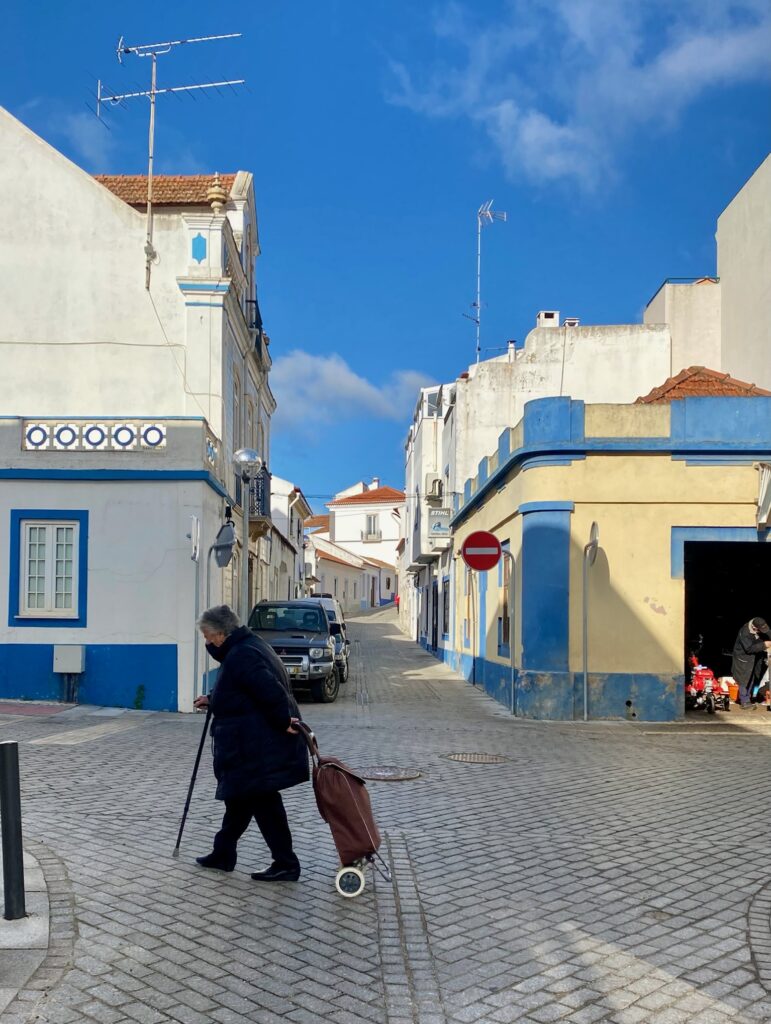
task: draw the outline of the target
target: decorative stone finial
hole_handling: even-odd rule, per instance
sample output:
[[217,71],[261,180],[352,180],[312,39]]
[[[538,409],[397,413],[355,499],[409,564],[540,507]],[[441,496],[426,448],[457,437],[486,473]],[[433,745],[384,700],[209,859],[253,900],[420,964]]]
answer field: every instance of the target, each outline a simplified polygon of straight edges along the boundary
[[215,173],[213,180],[207,192],[207,199],[210,203],[215,214],[221,214],[227,198],[227,193],[220,181],[219,173]]

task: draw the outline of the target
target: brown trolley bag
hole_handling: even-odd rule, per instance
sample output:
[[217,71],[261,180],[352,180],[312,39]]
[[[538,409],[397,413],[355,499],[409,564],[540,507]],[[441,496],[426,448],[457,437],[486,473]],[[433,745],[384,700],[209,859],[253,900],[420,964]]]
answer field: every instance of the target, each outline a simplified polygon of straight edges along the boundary
[[[296,723],[304,735],[312,760],[312,781],[318,809],[321,816],[328,824],[342,865],[346,866],[365,861],[373,862],[381,843],[381,837],[373,816],[369,795],[364,780],[346,764],[337,758],[320,755],[315,735],[304,722]],[[391,878],[386,869],[384,877]]]

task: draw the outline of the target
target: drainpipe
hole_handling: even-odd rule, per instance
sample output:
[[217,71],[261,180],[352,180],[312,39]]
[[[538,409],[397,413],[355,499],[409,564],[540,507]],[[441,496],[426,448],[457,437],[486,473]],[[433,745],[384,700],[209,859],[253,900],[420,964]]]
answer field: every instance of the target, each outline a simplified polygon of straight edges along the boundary
[[582,605],[583,647],[583,720],[588,721],[588,567],[594,564],[597,555],[599,535],[598,523],[593,522],[590,531],[589,543],[585,544],[583,556],[583,601]]
[[508,559],[509,563],[509,591],[508,595],[509,613],[509,630],[510,664],[511,706],[511,712],[512,716],[516,715],[515,690],[515,655],[514,632],[514,604],[513,600],[514,584],[515,562],[514,557],[510,551],[506,550],[502,550],[503,557]]
[[[291,497],[288,506],[288,517],[287,528],[291,538],[291,514],[294,507],[299,501],[302,493],[296,488],[293,492],[293,497]],[[300,550],[300,557],[304,568],[304,550],[301,545]],[[293,580],[293,584],[297,584],[297,566],[295,563],[295,579]]]

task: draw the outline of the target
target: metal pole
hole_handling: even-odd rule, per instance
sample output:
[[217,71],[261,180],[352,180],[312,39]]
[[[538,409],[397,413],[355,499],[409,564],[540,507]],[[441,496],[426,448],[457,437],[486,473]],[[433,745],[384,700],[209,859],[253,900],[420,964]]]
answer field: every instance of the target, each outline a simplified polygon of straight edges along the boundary
[[14,741],[2,741],[0,745],[0,816],[2,824],[2,843],[4,898],[4,916],[6,920],[17,920],[26,916],[25,901],[21,811],[18,749],[18,743]]
[[583,597],[582,601],[583,659],[583,720],[588,721],[588,603],[588,557],[590,545],[586,545],[584,549],[582,580],[582,587]]
[[597,522],[593,522],[591,526],[589,541],[584,547],[583,568],[583,599],[582,603],[583,629],[583,717],[584,721],[588,721],[588,567],[593,565],[597,555],[599,540],[599,530]]
[[481,344],[480,336],[481,332],[481,247],[482,219],[478,212],[477,219],[477,282],[476,305],[476,361],[480,362]]
[[251,478],[245,473],[242,477],[245,493],[243,497],[243,548],[241,594],[241,616],[244,624],[248,622],[249,612],[249,583],[248,579],[249,561],[249,526],[251,491]]
[[200,562],[196,559],[195,568],[195,593],[194,614],[195,618],[194,627],[194,640],[193,663],[194,683],[193,698],[198,697],[199,675],[199,658],[200,634],[197,625],[198,620],[200,616]]
[[148,291],[150,287],[151,266],[154,255],[153,240],[153,215],[152,211],[153,185],[154,136],[157,70],[157,57],[153,52],[151,66],[150,113],[149,129],[148,160],[147,222],[147,230],[145,250],[146,258],[146,274],[145,286]]

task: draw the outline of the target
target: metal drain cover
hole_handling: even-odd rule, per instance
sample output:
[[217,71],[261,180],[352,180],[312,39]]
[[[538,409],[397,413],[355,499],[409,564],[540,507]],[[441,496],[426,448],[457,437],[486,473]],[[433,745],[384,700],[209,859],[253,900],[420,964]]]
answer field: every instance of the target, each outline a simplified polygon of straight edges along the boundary
[[421,776],[420,772],[416,770],[407,768],[401,768],[393,766],[371,766],[359,770],[357,773],[362,779],[373,781],[405,781],[417,779]]
[[458,762],[472,764],[493,764],[504,763],[510,759],[500,755],[485,753],[451,753],[444,756],[448,759]]

